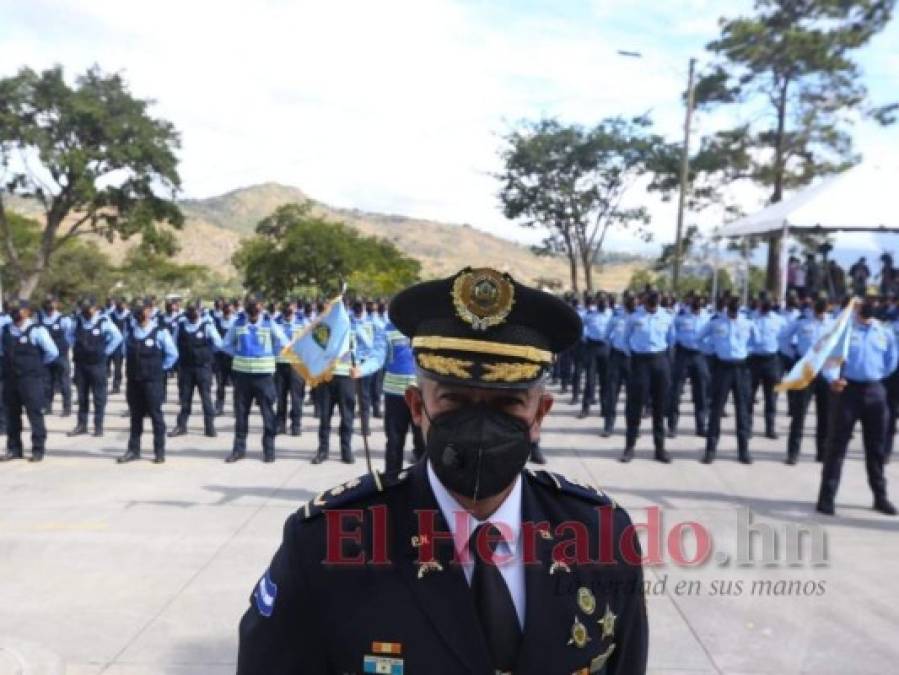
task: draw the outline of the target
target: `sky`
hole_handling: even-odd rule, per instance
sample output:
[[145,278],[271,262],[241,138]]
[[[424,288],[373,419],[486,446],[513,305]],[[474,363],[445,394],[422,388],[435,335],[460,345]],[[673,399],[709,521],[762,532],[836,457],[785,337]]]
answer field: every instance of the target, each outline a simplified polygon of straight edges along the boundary
[[[23,64],[38,69],[61,63],[70,77],[93,65],[123,74],[135,95],[156,100],[152,113],[173,122],[181,134],[180,165],[184,197],[203,198],[259,182],[274,181],[299,187],[313,198],[336,206],[470,224],[508,238],[534,243],[540,236],[504,219],[497,196],[502,136],[522,120],[550,116],[587,125],[611,115],[635,115],[650,111],[657,131],[674,140],[682,135],[683,103],[688,58],[709,61],[704,46],[717,35],[718,17],[751,9],[749,0],[461,0],[304,1],[158,0],[150,4],[103,0],[0,0],[0,76],[12,75]],[[873,101],[886,104],[899,90],[899,18],[858,54]],[[675,207],[634,189],[628,199],[649,206],[656,238],[648,245],[626,232],[610,235],[608,249],[653,253],[674,236]],[[899,157],[899,129],[860,123],[855,130],[857,150],[870,159]],[[694,136],[728,121],[701,113],[695,118]],[[763,204],[764,193],[740,194],[747,212]],[[621,49],[641,52],[642,59],[619,56]],[[710,229],[710,216],[687,216]]]

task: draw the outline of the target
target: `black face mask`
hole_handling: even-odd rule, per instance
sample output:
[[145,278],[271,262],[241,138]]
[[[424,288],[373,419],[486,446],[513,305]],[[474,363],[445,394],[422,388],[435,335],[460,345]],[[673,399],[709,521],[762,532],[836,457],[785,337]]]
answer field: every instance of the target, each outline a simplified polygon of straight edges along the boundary
[[10,317],[13,323],[20,324],[24,317],[22,310],[18,309],[10,311]]
[[188,320],[192,323],[196,322],[199,316],[198,310],[191,308],[186,311],[186,316]]
[[875,313],[875,309],[873,303],[866,301],[861,304],[859,309],[859,313],[860,317],[864,320],[868,320],[873,318]]
[[433,417],[428,416],[430,423],[426,441],[427,452],[436,475],[447,489],[474,500],[495,496],[511,484],[526,464],[531,452],[530,425],[515,416],[484,406],[467,406]]
[[259,315],[260,311],[259,305],[254,303],[249,303],[251,304],[247,304],[246,309],[247,314],[251,319],[255,319]]

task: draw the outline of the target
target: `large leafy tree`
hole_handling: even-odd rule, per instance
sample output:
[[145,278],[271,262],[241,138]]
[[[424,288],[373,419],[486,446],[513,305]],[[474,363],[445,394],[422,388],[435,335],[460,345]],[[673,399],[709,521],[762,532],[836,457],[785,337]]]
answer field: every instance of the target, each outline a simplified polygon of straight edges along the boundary
[[593,268],[611,228],[634,228],[648,239],[650,235],[646,227],[650,219],[645,208],[623,206],[623,197],[648,170],[658,148],[664,145],[661,138],[649,132],[650,121],[645,117],[629,119],[615,117],[606,119],[591,128],[564,124],[550,119],[526,124],[507,135],[501,154],[505,167],[498,177],[501,182],[499,197],[507,217],[519,220],[524,227],[539,227],[548,231],[542,247],[545,252],[563,251],[568,258],[572,289],[578,290],[577,272],[579,263],[583,271],[586,290],[593,291]]
[[342,281],[352,282],[355,291],[382,294],[391,293],[419,280],[420,263],[401,254],[391,242],[374,237],[365,237],[343,224],[326,220],[313,214],[308,204],[284,204],[257,224],[255,236],[243,241],[233,257],[233,263],[243,276],[245,286],[251,291],[263,293],[272,298],[283,298],[300,288],[314,287],[324,294],[336,293]]
[[[78,77],[73,85],[67,84],[60,66],[39,73],[24,67],[16,75],[0,80],[0,241],[6,262],[19,282],[16,292],[30,296],[47,273],[55,253],[73,238],[91,232],[109,239],[142,234],[146,240],[162,245],[173,242],[171,238],[154,236],[159,222],[180,228],[184,218],[173,200],[180,183],[175,152],[180,142],[172,124],[149,115],[150,102],[133,97],[119,74],[107,75],[95,67]],[[10,194],[37,200],[44,213],[39,242],[33,258],[27,258],[17,246],[3,199]]]
[[[755,15],[721,20],[721,36],[706,46],[715,62],[699,80],[695,91],[697,105],[704,109],[727,107],[739,120],[735,126],[702,138],[701,148],[691,167],[696,189],[693,196],[706,201],[720,194],[716,188],[740,179],[749,180],[770,190],[770,203],[781,201],[785,190],[805,186],[819,176],[837,172],[858,161],[849,131],[853,121],[865,115],[885,124],[895,120],[896,104],[873,106],[861,81],[860,69],[851,56],[888,23],[896,0],[755,0]],[[769,242],[766,285],[770,291],[780,289],[780,235],[773,236]]]

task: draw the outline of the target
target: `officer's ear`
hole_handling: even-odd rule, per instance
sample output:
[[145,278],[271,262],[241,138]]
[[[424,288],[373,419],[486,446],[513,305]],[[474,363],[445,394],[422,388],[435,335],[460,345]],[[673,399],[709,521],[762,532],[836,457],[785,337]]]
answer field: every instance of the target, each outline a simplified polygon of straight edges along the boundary
[[404,395],[406,403],[409,409],[412,420],[416,426],[421,427],[424,412],[423,393],[418,385],[411,385],[406,390]]
[[537,409],[534,417],[534,421],[530,429],[530,434],[531,440],[535,442],[539,441],[542,422],[552,409],[554,402],[554,398],[552,394],[547,392],[542,385],[534,395],[538,397]]

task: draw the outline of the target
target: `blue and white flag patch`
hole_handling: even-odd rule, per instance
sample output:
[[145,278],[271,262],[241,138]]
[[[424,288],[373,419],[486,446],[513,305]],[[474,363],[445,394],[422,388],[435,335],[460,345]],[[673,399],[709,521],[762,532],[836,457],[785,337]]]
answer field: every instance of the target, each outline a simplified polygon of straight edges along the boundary
[[273,612],[277,595],[278,589],[277,585],[272,580],[270,574],[270,570],[267,570],[265,574],[260,580],[254,592],[254,598],[258,612],[265,617],[270,617]]

